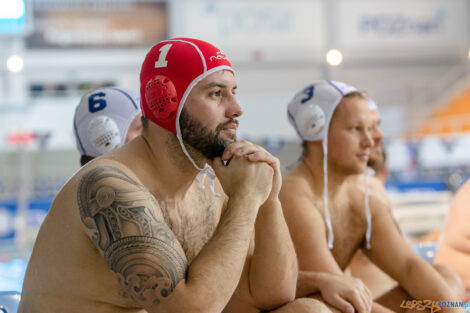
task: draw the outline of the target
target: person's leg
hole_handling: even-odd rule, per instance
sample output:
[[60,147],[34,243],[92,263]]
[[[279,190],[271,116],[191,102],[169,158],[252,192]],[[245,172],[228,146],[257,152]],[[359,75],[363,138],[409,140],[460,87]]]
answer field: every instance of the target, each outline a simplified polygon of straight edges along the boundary
[[[271,313],[333,313],[325,304],[318,300],[310,298],[299,298],[273,311],[268,311]],[[337,311],[333,312],[334,313]]]

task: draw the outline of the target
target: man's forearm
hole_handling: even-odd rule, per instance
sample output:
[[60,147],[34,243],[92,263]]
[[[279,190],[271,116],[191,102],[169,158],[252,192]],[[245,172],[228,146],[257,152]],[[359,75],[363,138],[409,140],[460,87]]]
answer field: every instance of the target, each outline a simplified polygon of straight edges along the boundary
[[299,271],[298,276],[296,292],[296,298],[305,297],[315,293],[320,292],[320,288],[319,287],[322,283],[322,279],[325,279],[328,274],[319,272]]
[[[457,296],[453,294],[452,290],[445,280],[440,275],[437,271],[427,266],[419,266],[417,262],[413,262],[414,264],[409,267],[409,276],[408,285],[404,285],[407,283],[401,283],[404,288],[411,297],[411,299],[418,300],[445,301],[450,301],[457,302],[463,300],[457,298]],[[438,312],[443,313],[463,313],[463,308],[455,307],[450,307],[448,308],[443,308]]]
[[229,199],[227,207],[222,216],[216,231],[214,235],[193,261],[188,269],[185,287],[186,293],[191,295],[190,300],[199,303],[210,304],[211,308],[203,308],[203,311],[221,312],[229,300],[238,284],[245,261],[251,238],[253,233],[257,210],[249,206],[259,205],[241,197]]
[[[338,303],[329,302],[324,297],[328,294],[331,301],[332,297],[331,289],[323,290],[324,293],[320,294],[322,290],[320,287],[324,287],[340,276],[336,274],[321,272],[299,271],[299,276],[297,286],[296,298],[307,297],[312,296],[317,299],[319,297],[329,305],[331,305],[330,310],[333,312],[345,312],[345,308],[343,306],[341,310],[337,307]],[[377,303],[372,303],[372,313],[392,313],[395,312]],[[352,306],[354,302],[349,299],[343,298],[345,300]],[[339,300],[336,298],[336,302]]]
[[298,270],[297,259],[294,248],[287,225],[284,218],[280,201],[276,200],[267,202],[260,208],[255,225],[255,247],[253,255],[251,259],[249,275],[250,292],[254,299],[260,309],[271,309],[294,299]]
[[413,299],[428,299],[438,301],[459,301],[452,292],[447,283],[435,269],[421,260],[418,261],[412,260],[408,267],[408,278],[404,282],[400,282]]

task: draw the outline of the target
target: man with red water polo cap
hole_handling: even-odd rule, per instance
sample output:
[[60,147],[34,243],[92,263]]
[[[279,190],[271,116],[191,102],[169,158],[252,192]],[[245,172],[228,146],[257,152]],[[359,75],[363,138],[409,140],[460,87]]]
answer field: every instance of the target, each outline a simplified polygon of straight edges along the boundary
[[161,42],[152,48],[146,57],[141,70],[141,105],[144,118],[142,135],[123,147],[97,159],[77,172],[59,192],[40,230],[26,274],[20,312],[257,312],[261,310],[277,312],[313,312],[314,300],[294,300],[297,275],[297,260],[278,198],[281,182],[279,161],[260,147],[250,143],[236,141],[237,119],[243,112],[235,96],[236,85],[233,70],[225,55],[209,43],[189,38],[180,38]]

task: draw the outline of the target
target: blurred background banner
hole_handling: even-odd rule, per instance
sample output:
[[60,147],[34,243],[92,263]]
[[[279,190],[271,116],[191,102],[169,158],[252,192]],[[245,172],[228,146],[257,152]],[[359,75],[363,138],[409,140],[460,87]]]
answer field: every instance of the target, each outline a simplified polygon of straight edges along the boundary
[[31,49],[42,48],[105,48],[149,46],[156,42],[166,39],[168,35],[166,3],[143,1],[74,1],[44,0],[36,2],[33,8],[34,30],[26,40],[26,46]]
[[340,0],[338,10],[339,22],[339,35],[338,42],[341,47],[360,50],[369,50],[369,54],[378,52],[385,53],[388,58],[389,54],[401,50],[405,45],[408,53],[441,54],[455,53],[453,49],[466,49],[469,32],[467,23],[468,13],[467,0],[433,1],[424,0],[406,1],[402,0],[394,1],[384,1],[362,0],[354,1]]
[[287,60],[312,59],[324,49],[324,34],[323,9],[321,1],[251,1],[243,0],[241,1],[185,1],[179,16],[181,22],[176,25],[175,32],[185,36],[202,38],[210,42],[216,42],[224,51],[230,51],[233,61],[266,60]]

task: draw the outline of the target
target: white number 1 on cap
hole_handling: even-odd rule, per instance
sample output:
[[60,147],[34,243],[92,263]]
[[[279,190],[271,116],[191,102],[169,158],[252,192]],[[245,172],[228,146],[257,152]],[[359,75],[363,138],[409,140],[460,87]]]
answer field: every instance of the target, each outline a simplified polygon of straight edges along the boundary
[[155,68],[159,68],[166,67],[168,62],[166,59],[166,57],[170,48],[171,48],[172,44],[167,44],[165,45],[159,49],[160,53],[158,60],[158,61],[155,62]]

